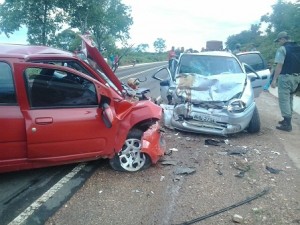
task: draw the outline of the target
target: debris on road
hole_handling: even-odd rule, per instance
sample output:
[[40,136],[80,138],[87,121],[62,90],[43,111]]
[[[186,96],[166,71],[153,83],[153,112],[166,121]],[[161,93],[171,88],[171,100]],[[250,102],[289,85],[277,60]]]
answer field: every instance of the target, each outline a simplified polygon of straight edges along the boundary
[[206,145],[221,146],[219,145],[226,142],[224,140],[210,139],[205,139],[205,145]]
[[279,174],[280,170],[281,171],[283,170],[273,168],[268,166],[266,166],[266,168],[270,173],[275,174]]
[[177,175],[187,175],[195,173],[196,171],[194,168],[186,167],[185,168],[181,167],[177,167],[174,172],[176,176]]

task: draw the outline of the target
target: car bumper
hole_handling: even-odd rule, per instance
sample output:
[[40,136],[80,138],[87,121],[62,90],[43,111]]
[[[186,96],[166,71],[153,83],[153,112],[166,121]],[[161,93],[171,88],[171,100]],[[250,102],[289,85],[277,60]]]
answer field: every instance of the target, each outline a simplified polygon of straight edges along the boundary
[[[190,107],[188,111],[189,111],[188,116],[182,117],[178,117],[174,112],[175,107],[172,105],[161,105],[163,109],[163,122],[165,126],[171,129],[176,129],[189,132],[209,134],[225,136],[229,134],[237,133],[242,131],[246,129],[252,117],[255,106],[255,101],[251,105],[246,108],[243,112],[235,113],[231,113],[224,109],[220,110],[209,111],[205,109],[193,106]],[[198,119],[192,119],[193,115],[206,115],[207,120],[205,121]]]
[[164,137],[159,122],[154,123],[149,129],[144,132],[142,139],[142,148],[141,152],[145,153],[149,155],[153,164],[155,164],[164,154],[166,150],[166,145]]

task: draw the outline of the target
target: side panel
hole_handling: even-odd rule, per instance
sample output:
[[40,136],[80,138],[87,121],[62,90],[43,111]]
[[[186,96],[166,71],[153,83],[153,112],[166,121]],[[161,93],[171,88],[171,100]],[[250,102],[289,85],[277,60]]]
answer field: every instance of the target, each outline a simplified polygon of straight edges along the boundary
[[0,164],[5,164],[4,160],[25,159],[26,157],[26,139],[25,124],[23,116],[20,111],[19,106],[0,106]]
[[10,162],[14,160],[18,160],[26,158],[26,141],[25,122],[18,103],[17,98],[13,76],[12,70],[9,64],[5,62],[0,62],[0,168],[6,165]]

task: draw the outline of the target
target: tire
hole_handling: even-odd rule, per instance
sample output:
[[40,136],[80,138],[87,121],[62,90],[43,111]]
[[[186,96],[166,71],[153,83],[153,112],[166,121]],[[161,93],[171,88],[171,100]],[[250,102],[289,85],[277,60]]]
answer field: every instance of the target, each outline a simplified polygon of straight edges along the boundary
[[149,156],[146,154],[140,152],[142,144],[141,142],[141,138],[143,133],[143,131],[137,129],[133,129],[128,135],[122,148],[122,150],[111,159],[110,160],[110,165],[114,170],[126,172],[134,172],[145,169],[149,168],[151,164],[151,160]]
[[247,132],[250,133],[256,133],[260,131],[260,119],[259,114],[257,108],[258,107],[255,107],[252,117],[247,128]]

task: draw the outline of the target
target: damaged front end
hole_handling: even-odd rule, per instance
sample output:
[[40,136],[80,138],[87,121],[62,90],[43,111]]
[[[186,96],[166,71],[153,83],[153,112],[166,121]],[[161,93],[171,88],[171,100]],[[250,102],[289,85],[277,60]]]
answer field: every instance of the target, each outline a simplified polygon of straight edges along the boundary
[[159,122],[154,123],[149,129],[145,131],[142,137],[142,148],[141,152],[145,153],[149,155],[153,164],[155,164],[164,154],[166,150],[166,145],[164,137],[163,132],[161,129]]
[[255,107],[254,97],[251,91],[251,84],[246,80],[246,76],[243,74],[233,74],[218,76],[204,77],[196,74],[180,74],[177,78],[176,83],[177,85],[172,94],[172,104],[161,104],[164,113],[163,116],[163,121],[166,127],[190,132],[211,134],[224,136],[230,134],[239,132],[245,129],[251,120]]

